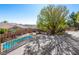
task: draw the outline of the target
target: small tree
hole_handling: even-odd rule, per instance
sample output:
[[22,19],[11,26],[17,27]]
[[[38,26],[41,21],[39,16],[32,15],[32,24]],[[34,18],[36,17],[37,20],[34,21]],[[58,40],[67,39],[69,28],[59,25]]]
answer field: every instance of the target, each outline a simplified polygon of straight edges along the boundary
[[5,20],[4,22],[3,20],[3,23],[7,23],[9,22]]
[[71,20],[73,21],[74,27],[79,29],[79,12],[75,13],[73,11],[70,15]]
[[74,26],[76,26],[76,14],[73,12],[69,15],[70,17],[73,22]]
[[76,19],[77,25],[78,30],[79,28],[79,12],[77,12],[76,16],[77,14],[77,21]]
[[64,31],[67,25],[66,21],[68,12],[68,9],[64,6],[58,6],[50,5],[48,6],[43,8],[37,18],[38,18],[37,21],[37,27],[42,30],[49,32],[52,34],[55,34],[60,33]]
[[7,29],[0,29],[0,34],[2,34],[8,31]]

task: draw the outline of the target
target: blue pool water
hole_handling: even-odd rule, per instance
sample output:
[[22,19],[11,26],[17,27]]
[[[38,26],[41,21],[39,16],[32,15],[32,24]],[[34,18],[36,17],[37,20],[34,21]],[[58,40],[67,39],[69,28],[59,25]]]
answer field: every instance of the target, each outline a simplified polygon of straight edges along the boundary
[[16,44],[25,40],[32,38],[31,34],[30,36],[22,37],[23,38],[14,39],[8,42],[5,42],[3,45],[3,49],[7,50],[13,48],[11,47],[16,46]]

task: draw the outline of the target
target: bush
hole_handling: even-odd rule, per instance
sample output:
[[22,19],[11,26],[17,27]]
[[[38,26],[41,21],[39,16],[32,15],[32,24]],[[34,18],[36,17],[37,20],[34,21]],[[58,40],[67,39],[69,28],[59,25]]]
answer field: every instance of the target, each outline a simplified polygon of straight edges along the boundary
[[48,5],[48,6],[43,8],[37,18],[38,18],[37,21],[37,25],[38,29],[40,29],[46,31],[51,34],[57,34],[64,31],[67,26],[67,21],[66,23],[67,18],[68,10],[65,6],[60,6]]
[[7,31],[9,30],[6,29],[0,29],[0,34],[2,34],[6,32]]

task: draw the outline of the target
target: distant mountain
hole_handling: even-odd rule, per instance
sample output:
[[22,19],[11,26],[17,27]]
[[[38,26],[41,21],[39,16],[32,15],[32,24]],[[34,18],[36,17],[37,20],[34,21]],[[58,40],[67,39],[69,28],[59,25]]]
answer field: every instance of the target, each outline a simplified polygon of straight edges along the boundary
[[2,28],[9,29],[14,27],[27,28],[34,28],[32,29],[36,28],[36,25],[27,25],[29,24],[26,25],[13,23],[7,23],[1,22],[0,24],[0,28]]

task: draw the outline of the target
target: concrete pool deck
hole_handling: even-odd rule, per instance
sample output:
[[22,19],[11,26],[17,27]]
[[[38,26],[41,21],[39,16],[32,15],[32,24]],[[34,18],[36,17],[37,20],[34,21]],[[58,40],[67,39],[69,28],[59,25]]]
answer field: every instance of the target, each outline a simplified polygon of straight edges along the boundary
[[8,55],[23,55],[24,51],[24,46],[26,45],[24,45],[20,47],[7,54]]
[[19,47],[16,49],[15,49],[12,51],[6,54],[7,55],[23,55],[25,49],[24,46],[28,45],[29,40],[27,40],[22,42],[18,45],[21,47]]

